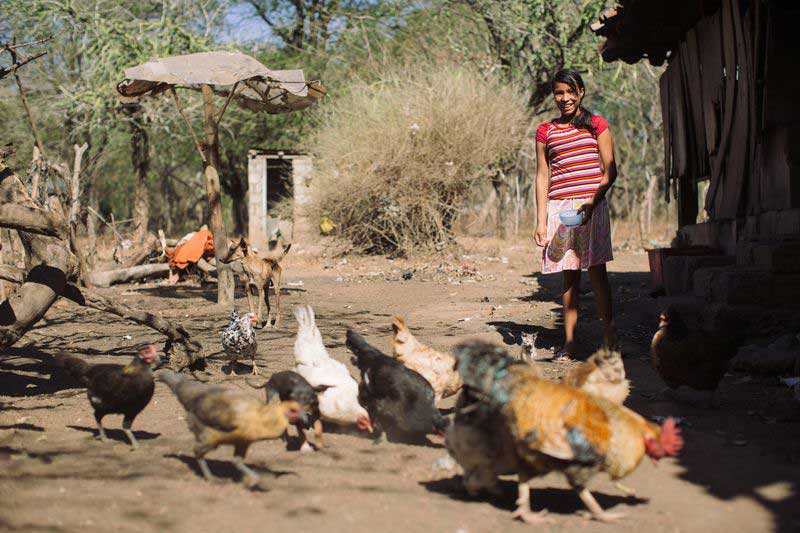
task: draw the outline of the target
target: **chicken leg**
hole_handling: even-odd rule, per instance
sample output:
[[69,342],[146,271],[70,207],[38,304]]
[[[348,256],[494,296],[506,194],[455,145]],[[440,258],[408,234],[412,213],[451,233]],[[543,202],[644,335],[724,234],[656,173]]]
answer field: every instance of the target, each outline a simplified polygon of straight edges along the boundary
[[107,436],[104,428],[102,424],[102,419],[104,415],[96,412],[95,415],[98,431],[98,437],[100,441],[106,443],[110,441]]
[[131,430],[133,420],[125,417],[123,421],[123,431],[127,437],[131,445],[131,449],[134,450],[139,448],[138,442]]
[[233,465],[241,472],[244,477],[243,482],[247,487],[252,488],[258,485],[260,478],[257,474],[244,463],[244,459],[249,446],[247,443],[240,443],[235,445]]
[[252,361],[252,375],[256,376],[259,375],[259,370],[256,363],[255,356],[254,354]]
[[218,483],[221,481],[212,474],[204,457],[206,453],[212,450],[215,446],[207,444],[197,443],[194,449],[196,460],[205,480],[214,483]]
[[518,498],[516,501],[517,506],[516,510],[512,513],[512,517],[519,519],[524,522],[530,524],[548,524],[553,523],[553,519],[547,516],[548,512],[545,508],[539,512],[532,512],[530,506],[530,488],[528,484],[528,479],[519,474],[518,491]]
[[606,523],[611,523],[625,517],[625,515],[620,513],[610,513],[603,510],[589,490],[585,487],[576,490],[579,497],[586,506],[595,520]]
[[314,437],[314,444],[317,449],[321,449],[324,447],[323,440],[323,427],[322,422],[319,418],[313,423]]

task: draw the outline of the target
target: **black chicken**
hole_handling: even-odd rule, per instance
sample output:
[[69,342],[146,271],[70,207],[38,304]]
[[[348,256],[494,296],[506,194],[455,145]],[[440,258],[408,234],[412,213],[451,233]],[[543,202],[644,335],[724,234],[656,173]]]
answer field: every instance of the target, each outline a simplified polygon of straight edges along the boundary
[[88,398],[94,410],[100,440],[104,442],[108,441],[102,422],[103,417],[108,414],[123,414],[123,430],[133,449],[138,448],[138,443],[130,428],[137,415],[148,405],[154,393],[154,381],[150,366],[156,358],[156,348],[152,344],[139,350],[138,354],[128,365],[112,364],[90,364],[79,358],[59,353],[54,359],[56,365],[63,368],[81,385],[86,387]]
[[399,361],[385,355],[367,343],[361,335],[348,329],[347,334],[347,346],[355,355],[352,362],[358,367],[361,373],[361,382],[359,386],[359,401],[367,410],[379,437],[385,431],[387,437],[393,440],[418,440],[431,433],[442,435],[448,424],[448,420],[444,418],[435,406],[433,389],[429,382],[420,374],[406,367]]
[[693,324],[691,328],[675,307],[669,306],[660,316],[659,328],[653,338],[651,346],[651,364],[671,390],[684,385],[696,390],[712,392],[711,404],[718,403],[716,392],[719,383],[728,369],[730,360],[737,352],[738,347],[742,344],[746,329],[739,317],[721,316],[717,327],[703,329]]
[[314,387],[301,375],[293,371],[282,371],[272,375],[267,383],[255,388],[265,388],[266,403],[272,402],[277,396],[281,401],[295,401],[303,408],[303,416],[294,424],[298,431],[302,451],[306,451],[311,448],[306,439],[305,430],[313,428],[314,432],[314,439],[313,446],[318,449],[323,448],[323,429],[320,417],[318,394],[332,387],[328,385],[322,385]]

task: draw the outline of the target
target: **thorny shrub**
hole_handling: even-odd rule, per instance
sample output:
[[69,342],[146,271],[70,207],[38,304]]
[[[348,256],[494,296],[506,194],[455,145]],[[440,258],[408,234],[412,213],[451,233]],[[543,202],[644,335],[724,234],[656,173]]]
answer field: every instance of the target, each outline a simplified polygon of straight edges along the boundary
[[503,162],[513,158],[524,141],[528,120],[525,94],[516,87],[500,83],[498,79],[461,65],[427,64],[384,72],[375,83],[356,81],[345,95],[323,107],[313,149],[317,158],[314,189],[317,215],[331,219],[336,225],[335,231],[350,241],[355,250],[371,253],[409,254],[416,249],[443,248],[452,241],[452,226],[461,206],[478,180],[487,179]]

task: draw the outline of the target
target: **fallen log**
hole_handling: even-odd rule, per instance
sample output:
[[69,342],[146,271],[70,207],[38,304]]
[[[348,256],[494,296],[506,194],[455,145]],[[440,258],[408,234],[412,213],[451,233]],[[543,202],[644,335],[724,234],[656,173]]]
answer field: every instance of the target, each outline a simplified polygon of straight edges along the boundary
[[120,317],[154,329],[167,337],[164,348],[165,353],[169,359],[167,366],[177,371],[187,368],[194,370],[203,370],[205,366],[202,345],[197,341],[191,338],[188,332],[180,325],[149,312],[136,309],[106,297],[90,289],[80,288],[71,283],[66,286],[62,296],[80,305],[113,314]]
[[52,213],[39,208],[10,203],[0,204],[0,226],[7,228],[26,232],[54,237],[63,238],[66,234],[66,225],[62,218]]
[[131,248],[125,249],[120,245],[115,248],[113,256],[115,261],[121,264],[122,268],[126,268],[144,264],[152,255],[157,254],[161,251],[161,246],[157,237],[150,233],[145,238],[142,242],[133,244]]
[[94,271],[88,274],[84,280],[87,284],[93,287],[108,287],[116,283],[123,283],[148,277],[166,277],[169,272],[169,265],[165,263],[157,263],[151,264],[141,265],[101,272]]

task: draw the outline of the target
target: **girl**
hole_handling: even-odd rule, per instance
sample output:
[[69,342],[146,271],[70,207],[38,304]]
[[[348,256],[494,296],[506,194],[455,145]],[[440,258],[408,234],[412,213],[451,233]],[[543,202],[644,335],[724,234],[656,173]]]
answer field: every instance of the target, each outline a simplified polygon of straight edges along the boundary
[[[616,336],[612,315],[611,294],[605,262],[613,260],[609,217],[605,196],[617,176],[612,137],[605,119],[598,115],[592,115],[581,103],[585,93],[584,82],[576,70],[565,69],[558,72],[553,79],[553,96],[561,116],[539,126],[536,133],[537,171],[536,183],[537,223],[535,235],[536,244],[543,248],[543,274],[562,272],[565,339],[564,347],[556,352],[556,360],[567,360],[574,355],[575,341],[574,336],[578,315],[578,304],[581,269],[588,270],[596,300],[599,317],[604,322],[604,342],[613,347],[616,343]],[[559,212],[577,208],[583,215],[583,222],[580,226],[569,228],[560,223]]]

